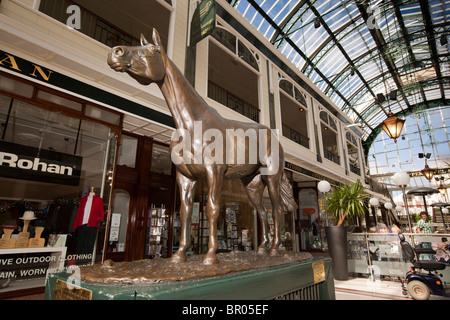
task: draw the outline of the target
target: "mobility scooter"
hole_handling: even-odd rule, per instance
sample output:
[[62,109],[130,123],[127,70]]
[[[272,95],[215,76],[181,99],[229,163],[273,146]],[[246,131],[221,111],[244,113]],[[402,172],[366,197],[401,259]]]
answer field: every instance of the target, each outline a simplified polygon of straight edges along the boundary
[[[428,300],[431,294],[446,297],[450,297],[450,288],[445,289],[441,279],[442,275],[438,273],[438,270],[443,270],[446,268],[446,264],[437,261],[419,260],[418,254],[420,253],[416,251],[420,249],[415,249],[405,240],[405,236],[401,233],[399,233],[400,244],[401,246],[404,258],[412,264],[410,271],[406,275],[406,279],[402,283],[402,293],[405,295],[409,294],[414,300]],[[428,252],[420,252],[421,253],[430,253]],[[427,272],[422,272],[423,270]]]

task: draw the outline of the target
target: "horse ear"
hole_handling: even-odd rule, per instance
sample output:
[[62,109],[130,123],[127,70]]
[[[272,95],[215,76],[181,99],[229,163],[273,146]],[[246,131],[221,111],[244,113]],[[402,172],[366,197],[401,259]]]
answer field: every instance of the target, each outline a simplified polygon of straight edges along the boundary
[[145,38],[143,34],[141,33],[140,39],[141,45],[141,46],[145,46],[149,44],[149,41]]
[[160,48],[160,52],[163,53],[164,53],[164,49],[160,38],[159,34],[155,28],[153,28],[153,34],[152,36],[154,44],[158,46]]

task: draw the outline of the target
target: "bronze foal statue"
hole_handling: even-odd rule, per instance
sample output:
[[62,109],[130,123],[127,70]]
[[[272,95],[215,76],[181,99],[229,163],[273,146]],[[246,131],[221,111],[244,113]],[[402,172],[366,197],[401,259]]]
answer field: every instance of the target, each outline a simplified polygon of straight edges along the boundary
[[[267,186],[273,209],[274,225],[274,238],[269,254],[277,256],[280,243],[280,222],[282,213],[295,211],[297,206],[293,198],[292,188],[284,172],[284,154],[276,135],[266,126],[256,123],[239,122],[223,118],[214,108],[210,107],[196,91],[166,54],[162,45],[158,32],[153,29],[153,44],[149,43],[141,34],[141,46],[119,46],[112,48],[108,58],[108,63],[115,71],[126,72],[142,85],[157,84],[162,92],[170,110],[177,128],[170,147],[172,158],[176,166],[176,176],[180,191],[181,208],[180,213],[182,224],[180,245],[178,250],[171,258],[173,262],[186,262],[186,252],[190,244],[190,221],[196,184],[199,179],[206,178],[209,190],[207,204],[207,215],[209,223],[209,239],[208,250],[202,261],[207,265],[219,263],[215,253],[218,249],[217,230],[217,220],[219,215],[221,190],[224,179],[241,179],[249,199],[256,209],[263,228],[263,241],[259,244],[257,253],[266,254],[269,241],[268,235],[267,214],[262,201],[264,188]],[[223,144],[223,137],[232,144]]]

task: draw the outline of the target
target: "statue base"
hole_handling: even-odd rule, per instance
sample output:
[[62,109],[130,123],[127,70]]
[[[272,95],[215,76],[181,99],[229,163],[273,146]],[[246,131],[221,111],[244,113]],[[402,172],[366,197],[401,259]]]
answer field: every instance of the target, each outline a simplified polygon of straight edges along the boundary
[[115,263],[109,260],[102,264],[48,275],[44,299],[49,300],[255,300],[272,299],[295,300],[322,300],[335,299],[333,278],[330,258],[318,257],[313,258],[309,253],[283,253],[274,257],[264,256],[251,252],[234,252],[217,255],[221,263],[211,266],[201,265],[201,256],[192,256],[184,263],[173,263],[168,259],[157,259]]

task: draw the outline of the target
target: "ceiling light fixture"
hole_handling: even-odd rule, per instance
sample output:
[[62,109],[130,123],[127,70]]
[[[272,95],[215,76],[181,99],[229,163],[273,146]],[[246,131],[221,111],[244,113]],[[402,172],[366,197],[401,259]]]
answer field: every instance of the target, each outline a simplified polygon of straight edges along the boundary
[[389,107],[389,109],[388,118],[383,121],[381,125],[381,127],[389,137],[389,138],[394,139],[395,144],[396,143],[396,139],[401,135],[401,132],[405,122],[405,119],[401,119],[393,115]]
[[429,167],[427,163],[427,159],[425,156],[425,168],[421,170],[422,173],[425,177],[427,179],[430,181],[431,181],[434,175],[434,172],[435,170]]

